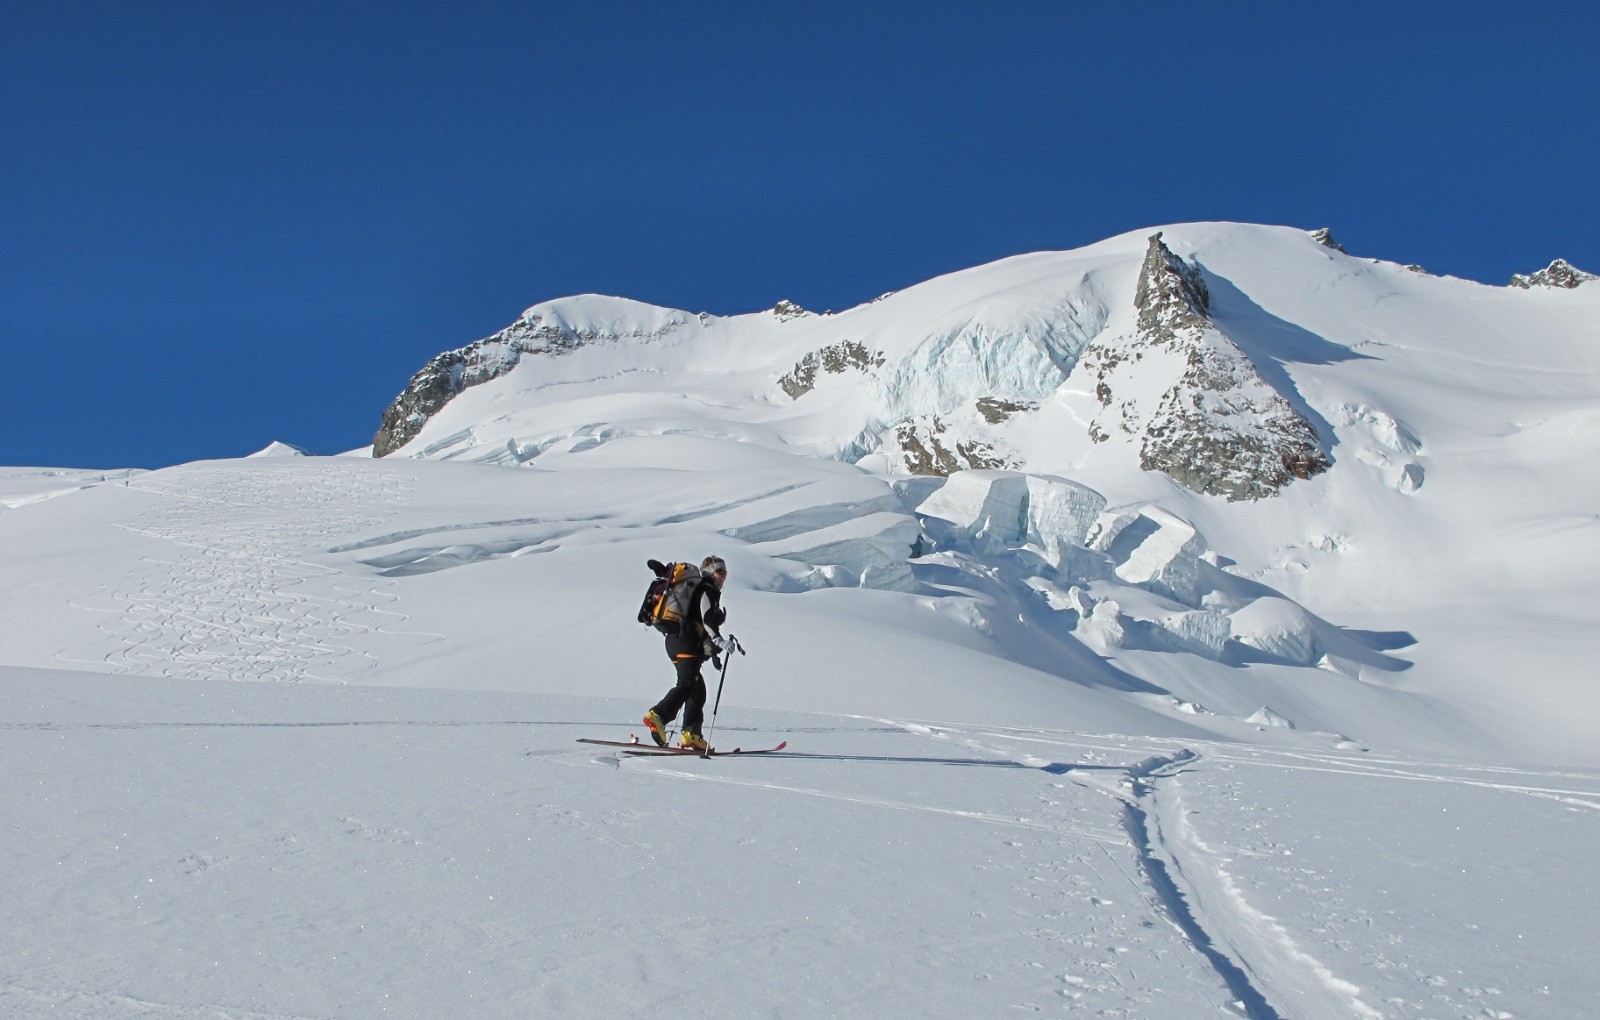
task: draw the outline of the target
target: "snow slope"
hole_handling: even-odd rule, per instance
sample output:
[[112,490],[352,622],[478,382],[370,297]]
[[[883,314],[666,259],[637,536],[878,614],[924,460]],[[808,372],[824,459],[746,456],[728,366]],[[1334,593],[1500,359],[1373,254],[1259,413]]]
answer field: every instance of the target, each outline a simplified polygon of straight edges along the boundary
[[794,755],[727,760],[642,759],[573,742],[576,735],[622,733],[640,698],[208,682],[2,668],[6,927],[0,933],[0,1012],[9,1017],[150,1017],[602,1016],[669,1007],[712,1017],[990,1016],[1012,1012],[1149,1017],[1584,1017],[1595,996],[1592,869],[1577,867],[1600,834],[1600,773],[1093,733],[1047,726],[1000,727],[754,709],[768,692],[753,663],[743,677],[730,672],[720,743],[790,742]]
[[[1096,443],[1096,379],[1077,369],[1085,349],[1134,331],[1134,292],[1150,231],[1135,232],[1075,251],[1020,256],[934,280],[835,315],[759,313],[722,319],[590,295],[535,305],[524,318],[578,339],[566,354],[523,356],[508,374],[458,394],[395,456],[562,469],[607,461],[603,446],[624,444],[630,462],[651,463],[639,441],[675,436],[662,461],[723,471],[744,471],[753,447],[844,460],[886,479],[906,479],[908,438],[1087,486],[1111,508],[1151,505],[1194,533],[1190,559],[1222,566],[1231,579],[1195,566],[1186,598],[1134,608],[1145,596],[1104,590],[1136,637],[1145,632],[1226,658],[1291,647],[1317,653],[1298,665],[1437,700],[1448,726],[1540,754],[1595,759],[1588,690],[1600,589],[1588,582],[1600,567],[1600,486],[1593,467],[1600,444],[1600,288],[1495,288],[1344,254],[1295,229],[1235,224],[1190,224],[1160,228],[1167,244],[1205,276],[1212,322],[1320,435],[1333,468],[1268,500],[1235,503],[1199,495],[1139,466],[1138,437],[1117,432]],[[1148,664],[1135,649],[1114,653],[1118,667],[1151,682],[1182,673],[1195,699],[1241,715],[1263,706],[1239,704],[1241,671],[1168,656]],[[1083,558],[1063,568],[1058,551],[1074,538],[1035,529],[1014,546],[1045,545],[1054,571],[1037,574],[1011,561],[1003,572],[1016,593],[1100,582]],[[1304,671],[1273,709],[1300,724],[1337,730],[1344,724],[1303,703],[1302,691],[1327,679]],[[1116,400],[1153,405],[1167,380],[1135,369]],[[1183,614],[1204,609],[1228,615],[1234,624]],[[903,481],[903,494],[930,495],[922,481]]]
[[[583,341],[460,393],[389,458],[264,456],[135,473],[0,469],[0,767],[4,767],[0,1016],[592,1016],[669,1005],[715,1016],[1115,1015],[1153,1017],[1557,1017],[1586,1015],[1598,990],[1587,918],[1600,903],[1587,857],[1600,815],[1593,657],[1597,407],[1593,292],[1493,289],[1345,256],[1286,229],[1205,224],[1162,228],[1174,251],[1204,267],[1214,323],[1319,430],[1333,467],[1260,502],[1225,502],[1139,470],[1133,438],[1089,439],[1096,402],[1074,359],[1128,323],[1146,231],[1074,252],[1024,256],[924,284],[839,315],[696,316],[613,299],[567,298],[529,311]],[[723,746],[789,742],[789,754],[737,759],[649,759],[574,742],[577,736],[624,737],[671,679],[658,637],[633,621],[648,559],[714,554],[730,561],[729,627],[751,650],[730,663],[712,741]],[[900,424],[1004,452],[1021,468],[907,475]]]

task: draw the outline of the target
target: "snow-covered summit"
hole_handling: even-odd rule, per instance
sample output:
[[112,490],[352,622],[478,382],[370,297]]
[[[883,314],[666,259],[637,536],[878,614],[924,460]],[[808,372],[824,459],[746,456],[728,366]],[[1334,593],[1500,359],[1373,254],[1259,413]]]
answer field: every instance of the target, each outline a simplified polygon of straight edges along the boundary
[[629,338],[646,339],[660,336],[685,325],[696,318],[690,313],[625,298],[593,294],[585,294],[543,302],[526,309],[519,317],[519,323],[530,329],[545,329],[592,340]]
[[307,451],[297,446],[279,441],[273,441],[268,446],[248,456],[253,458],[270,457],[301,457],[309,455]]
[[[1521,335],[1530,367],[1564,347],[1578,321],[1545,322],[1556,310],[1505,300],[1470,282],[1419,276],[1403,266],[1348,256],[1327,231],[1204,222],[1160,228],[1164,252],[1189,275],[1206,338],[1179,349],[1147,339],[1164,325],[1141,303],[1151,231],[1136,231],[1074,251],[1022,255],[930,280],[843,312],[818,317],[784,301],[768,312],[716,317],[592,294],[541,303],[498,334],[431,360],[384,415],[374,453],[501,461],[504,449],[539,450],[595,423],[575,399],[581,392],[616,391],[624,375],[634,403],[680,400],[679,413],[703,422],[702,403],[715,406],[712,416],[759,427],[762,440],[892,473],[922,474],[998,466],[1051,473],[1089,472],[1141,496],[1152,491],[1151,471],[1198,491],[1248,499],[1265,497],[1340,460],[1335,422],[1344,403],[1367,405],[1370,385],[1386,388],[1371,353],[1393,337],[1407,363],[1450,357],[1483,336]],[[1334,396],[1327,383],[1363,378],[1350,400]],[[576,417],[565,421],[551,406],[558,393]],[[1247,447],[1261,464],[1227,462]],[[1239,472],[1271,482],[1217,481]],[[1465,314],[1481,326],[1463,332],[1453,325]],[[1118,395],[1107,398],[1111,368],[1117,371]],[[491,382],[478,398],[464,395]]]

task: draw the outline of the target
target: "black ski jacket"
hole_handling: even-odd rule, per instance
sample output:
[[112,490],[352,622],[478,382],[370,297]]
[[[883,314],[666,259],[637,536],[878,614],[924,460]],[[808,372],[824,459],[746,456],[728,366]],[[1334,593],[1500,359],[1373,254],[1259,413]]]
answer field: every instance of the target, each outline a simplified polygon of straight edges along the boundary
[[720,604],[720,591],[710,578],[703,578],[697,587],[690,601],[690,609],[680,634],[666,636],[666,649],[669,657],[676,658],[682,655],[691,655],[701,658],[709,658],[716,650],[709,640],[711,634],[720,635],[720,629],[726,618],[726,613]]

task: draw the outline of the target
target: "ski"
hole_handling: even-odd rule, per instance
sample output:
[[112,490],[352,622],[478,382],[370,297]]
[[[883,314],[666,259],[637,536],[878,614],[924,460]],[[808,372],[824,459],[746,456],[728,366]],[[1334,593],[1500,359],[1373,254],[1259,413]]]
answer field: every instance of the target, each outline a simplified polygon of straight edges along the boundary
[[628,754],[644,756],[655,755],[687,755],[707,757],[771,753],[783,750],[788,744],[784,741],[773,747],[748,749],[736,748],[726,751],[711,749],[708,753],[691,748],[658,746],[642,742],[634,735],[626,741],[591,738],[577,738],[578,742],[621,748]]
[[749,749],[735,748],[733,751],[725,753],[743,755],[773,753],[783,751],[787,746],[787,741],[782,741],[775,746],[766,748],[755,748]]
[[635,756],[663,756],[674,755],[681,756],[714,757],[741,756],[779,752],[786,748],[788,742],[784,741],[773,747],[745,749],[738,747],[728,750],[711,749],[703,752],[690,748],[668,748],[641,745],[636,747],[631,746],[624,749],[623,753]]

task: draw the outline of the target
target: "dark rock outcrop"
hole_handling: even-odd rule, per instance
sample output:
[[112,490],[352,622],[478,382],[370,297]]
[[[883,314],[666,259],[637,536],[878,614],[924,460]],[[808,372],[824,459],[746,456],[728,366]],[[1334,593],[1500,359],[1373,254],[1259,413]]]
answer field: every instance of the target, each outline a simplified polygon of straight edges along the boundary
[[1313,231],[1310,235],[1314,241],[1324,246],[1344,254],[1348,254],[1347,250],[1338,242],[1334,238],[1330,228],[1326,227]]
[[903,463],[910,474],[928,476],[947,476],[959,470],[994,468],[1014,468],[1018,466],[999,454],[990,444],[977,439],[957,439],[952,450],[947,444],[945,423],[937,416],[920,416],[895,426],[895,437],[901,450]]
[[1535,273],[1514,275],[1509,282],[1510,286],[1525,289],[1536,287],[1545,287],[1571,289],[1600,278],[1595,275],[1578,269],[1562,259],[1556,259],[1546,268]]
[[1151,237],[1136,293],[1137,324],[1133,333],[1095,341],[1082,358],[1077,371],[1093,374],[1094,390],[1104,411],[1090,425],[1090,435],[1096,442],[1107,441],[1112,427],[1139,441],[1141,468],[1164,472],[1191,490],[1234,500],[1252,500],[1272,496],[1295,479],[1309,478],[1330,466],[1312,425],[1263,379],[1249,358],[1209,318],[1209,294],[1200,268],[1174,255],[1157,234]]
[[884,365],[884,356],[879,352],[872,352],[857,341],[841,341],[805,355],[790,371],[778,380],[779,386],[793,399],[798,399],[813,388],[819,371],[828,374],[839,374],[851,370],[864,371]]
[[1015,414],[1036,410],[1039,405],[1035,402],[1022,403],[991,397],[982,397],[975,402],[976,410],[991,426],[1002,423]]

